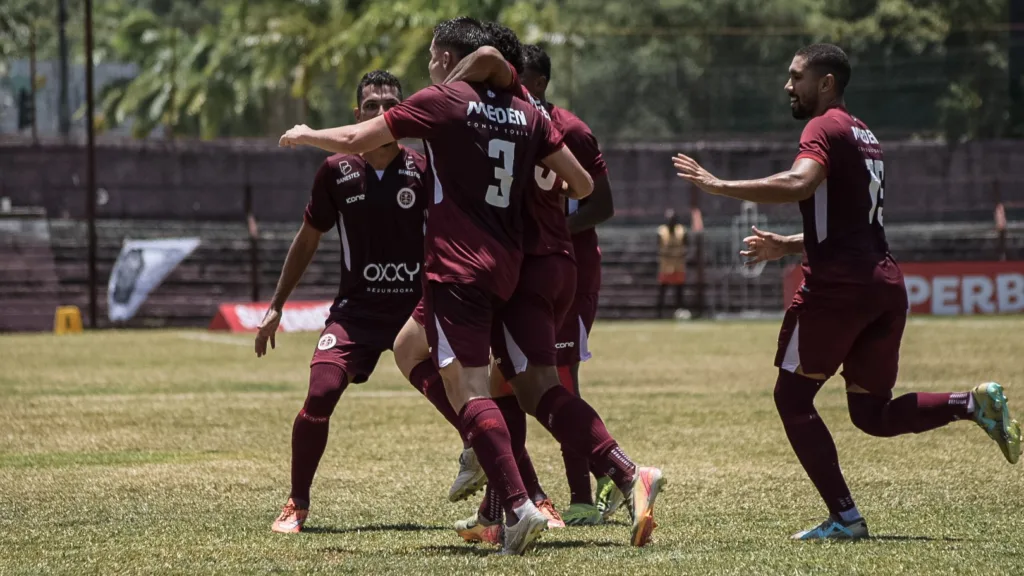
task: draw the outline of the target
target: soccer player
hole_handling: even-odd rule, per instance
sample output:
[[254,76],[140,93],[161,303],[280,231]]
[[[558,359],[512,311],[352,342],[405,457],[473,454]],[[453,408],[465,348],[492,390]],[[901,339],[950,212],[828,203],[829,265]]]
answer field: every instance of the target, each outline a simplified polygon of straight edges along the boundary
[[865,124],[847,111],[842,97],[852,72],[846,54],[833,44],[813,44],[798,51],[792,61],[786,86],[794,118],[809,119],[801,137],[799,152],[791,170],[755,181],[722,181],[682,154],[672,160],[680,176],[706,192],[758,203],[798,203],[803,217],[803,234],[785,238],[756,230],[744,254],[756,261],[804,252],[804,280],[783,321],[775,364],[779,368],[774,397],[786,433],[797,457],[828,507],[830,517],[816,527],[794,534],[794,540],[852,539],[868,537],[868,527],[857,508],[842,473],[833,439],[812,403],[817,392],[842,364],[851,421],[861,430],[873,436],[888,437],[931,430],[961,419],[973,419],[996,441],[1008,462],[1016,463],[1020,456],[1021,426],[1011,419],[1002,389],[997,383],[982,384],[967,393],[909,393],[893,399],[892,391],[897,379],[899,351],[909,307],[902,272],[890,253],[883,227],[885,168],[881,145]]
[[[556,176],[539,166],[534,175],[534,194],[527,197],[528,216],[524,236],[524,258],[519,283],[513,296],[500,313],[500,324],[496,325],[492,345],[499,373],[510,382],[523,409],[535,416],[559,440],[564,452],[581,458],[586,482],[585,492],[590,496],[589,469],[607,473],[620,494],[628,494],[633,518],[631,541],[636,547],[648,543],[654,526],[653,505],[665,481],[658,468],[636,467],[607,432],[598,415],[587,403],[561,385],[556,364],[556,336],[576,293],[576,270],[572,240],[562,207],[548,191],[560,188]],[[474,65],[465,64],[460,76],[484,80],[497,86],[517,85],[516,70],[491,50],[483,49],[473,55]],[[574,437],[573,425],[592,430],[591,438]],[[600,522],[600,514],[595,511],[593,523]],[[547,110],[537,100],[536,105],[546,114]]]
[[[294,422],[292,434],[291,493],[279,517],[271,524],[274,532],[299,533],[308,517],[311,484],[327,442],[330,416],[348,384],[368,381],[382,352],[391,348],[397,333],[420,298],[425,212],[430,185],[425,157],[392,141],[368,150],[362,154],[337,154],[326,159],[317,172],[302,224],[286,257],[271,305],[259,327],[255,343],[256,356],[266,355],[268,341],[273,349],[282,309],[316,252],[322,235],[336,226],[342,243],[341,286],[312,358],[308,393],[304,404]],[[357,122],[366,123],[400,103],[402,96],[400,81],[386,71],[377,70],[364,75],[357,88],[357,107],[354,112]]]
[[542,162],[570,183],[571,193],[584,198],[592,189],[592,180],[561,143],[561,136],[536,109],[506,91],[464,83],[440,85],[460,58],[487,43],[488,37],[479,22],[469,18],[456,18],[438,24],[431,44],[429,70],[435,85],[421,91],[380,118],[360,125],[317,131],[299,125],[281,137],[281,146],[311,145],[337,152],[360,152],[403,138],[424,138],[435,183],[427,227],[425,269],[427,276],[425,322],[432,358],[440,370],[449,400],[459,416],[460,428],[478,457],[490,483],[501,487],[505,519],[503,554],[520,554],[528,548],[549,522],[527,496],[513,454],[509,432],[500,409],[490,397],[488,371],[492,318],[518,285],[522,240],[523,196],[535,165]]

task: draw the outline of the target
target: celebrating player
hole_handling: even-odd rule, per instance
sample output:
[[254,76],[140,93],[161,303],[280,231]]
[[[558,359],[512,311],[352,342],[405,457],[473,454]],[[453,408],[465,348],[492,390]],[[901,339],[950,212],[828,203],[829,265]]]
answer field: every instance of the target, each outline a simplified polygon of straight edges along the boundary
[[897,377],[899,350],[908,312],[908,299],[901,270],[890,254],[883,227],[885,171],[881,145],[866,125],[847,111],[842,97],[852,72],[845,52],[831,44],[815,44],[797,51],[789,70],[788,91],[794,118],[809,119],[801,137],[799,153],[791,170],[759,180],[726,182],[715,177],[690,158],[680,154],[672,160],[680,176],[709,193],[760,203],[798,203],[803,217],[803,234],[789,238],[755,230],[744,253],[754,261],[776,259],[786,254],[805,252],[804,280],[786,314],[780,334],[776,363],[779,370],[774,396],[787,436],[798,458],[829,509],[830,516],[818,526],[795,534],[794,539],[808,540],[864,538],[869,530],[854,502],[839,465],[835,444],[814,406],[815,394],[842,364],[851,421],[864,432],[881,438],[923,432],[963,419],[973,419],[996,441],[1008,462],[1016,463],[1020,455],[1021,432],[1019,424],[1011,419],[1001,386],[995,383],[981,384],[968,393],[911,393],[892,399]]
[[[523,553],[549,522],[527,496],[513,454],[509,432],[500,409],[489,396],[489,340],[493,315],[518,285],[522,241],[523,195],[535,164],[543,163],[569,182],[573,193],[582,198],[591,192],[592,180],[561,143],[561,136],[536,109],[506,91],[495,91],[485,86],[461,83],[428,87],[376,120],[360,125],[317,131],[299,125],[280,138],[283,146],[312,145],[337,152],[359,152],[402,138],[424,138],[435,180],[427,230],[425,268],[428,280],[426,303],[426,328],[433,359],[440,369],[450,403],[459,415],[460,426],[492,483],[501,487],[506,521],[503,553]],[[438,24],[430,49],[429,75],[436,84],[442,82],[460,58],[483,45],[489,39],[479,23],[469,18],[458,18]]]
[[[347,384],[367,381],[383,351],[391,348],[396,335],[420,298],[424,216],[427,200],[425,157],[392,141],[368,150],[362,154],[335,154],[324,161],[317,173],[302,224],[286,257],[271,305],[259,328],[254,347],[258,356],[266,355],[268,341],[273,349],[283,306],[317,251],[322,234],[336,227],[342,244],[341,285],[311,362],[309,389],[305,402],[294,422],[292,436],[291,493],[280,515],[272,525],[273,532],[299,533],[308,516],[311,484],[327,441],[330,417]],[[364,75],[357,88],[356,121],[365,124],[401,102],[402,94],[399,79],[379,69]]]

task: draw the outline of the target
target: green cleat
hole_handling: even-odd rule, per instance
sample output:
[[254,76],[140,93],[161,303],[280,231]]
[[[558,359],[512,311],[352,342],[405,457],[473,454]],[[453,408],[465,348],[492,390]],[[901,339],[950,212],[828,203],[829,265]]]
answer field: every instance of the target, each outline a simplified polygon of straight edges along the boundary
[[1017,463],[1020,458],[1022,437],[1020,424],[1015,420],[1011,419],[1002,385],[993,382],[978,385],[972,392],[974,403],[974,419],[999,446],[1005,458],[1012,464]]
[[580,503],[570,504],[568,509],[562,514],[562,519],[567,526],[589,526],[601,524],[604,520],[601,511],[594,505]]
[[624,501],[624,496],[622,493],[609,477],[605,476],[598,479],[596,491],[596,497],[595,501],[596,507],[600,512],[604,520],[608,519],[617,511]]

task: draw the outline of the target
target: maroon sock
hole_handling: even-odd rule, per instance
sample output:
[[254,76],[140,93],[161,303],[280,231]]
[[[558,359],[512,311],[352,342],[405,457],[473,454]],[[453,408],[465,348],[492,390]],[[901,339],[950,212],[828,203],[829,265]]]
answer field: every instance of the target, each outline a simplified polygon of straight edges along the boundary
[[535,501],[543,500],[546,496],[541,487],[530,457],[526,449],[526,415],[515,396],[494,397],[494,402],[500,409],[509,431],[512,449],[516,460],[523,483],[529,497]]
[[[570,504],[585,504],[590,505],[594,504],[592,492],[590,466],[587,459],[563,446],[561,450],[566,477],[570,493]],[[569,366],[558,367],[559,378],[562,385],[576,396],[580,396],[578,385]]]
[[527,500],[527,495],[513,454],[509,432],[501,411],[491,398],[477,398],[466,403],[460,414],[461,430],[465,431],[467,440],[471,445],[488,479],[488,483],[501,495],[503,509],[510,524],[514,524],[518,519],[513,510]]
[[410,381],[414,387],[430,401],[441,415],[458,431],[463,440],[464,448],[469,446],[460,428],[460,419],[452,407],[445,390],[442,379],[433,361],[428,359],[416,365],[410,373]]
[[543,395],[537,406],[536,417],[564,448],[578,454],[586,454],[593,467],[606,473],[620,489],[626,492],[633,479],[636,468],[635,464],[629,459],[610,435],[597,413],[582,399],[576,396],[561,386],[554,386]]
[[292,441],[291,486],[290,497],[301,505],[308,506],[310,499],[310,488],[328,439],[329,419],[342,393],[347,386],[347,376],[339,366],[321,363],[311,367],[309,390],[304,406],[295,419],[293,426]]
[[952,422],[970,417],[968,410],[969,393],[910,393],[891,400],[876,397],[865,394],[848,394],[848,406],[852,422],[863,431],[873,436],[888,437],[911,433],[920,433],[944,426]]
[[499,493],[492,488],[491,484],[488,484],[482,501],[478,510],[478,516],[487,522],[487,524],[495,524],[500,523],[502,516],[502,499]]
[[838,517],[840,513],[854,507],[853,500],[840,468],[837,452],[832,436],[813,405],[814,397],[824,382],[780,370],[775,390],[775,402],[787,436],[798,459],[828,507],[830,513]]

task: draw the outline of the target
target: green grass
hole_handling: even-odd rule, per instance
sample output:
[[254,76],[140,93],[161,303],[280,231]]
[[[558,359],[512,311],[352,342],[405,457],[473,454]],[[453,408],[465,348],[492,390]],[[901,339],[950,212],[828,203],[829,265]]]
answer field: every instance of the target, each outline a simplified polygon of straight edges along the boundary
[[[583,389],[628,453],[640,462],[662,466],[670,483],[658,504],[656,544],[641,550],[629,548],[625,523],[547,532],[536,550],[522,558],[497,557],[490,548],[461,544],[450,523],[473,512],[476,502],[449,504],[445,498],[460,445],[446,423],[403,381],[387,354],[370,383],[348,389],[332,419],[331,439],[313,490],[313,511],[307,532],[293,537],[270,534],[269,525],[288,493],[291,422],[303,399],[315,334],[283,335],[269,357],[257,361],[248,338],[193,331],[115,332],[59,337],[44,335],[0,336],[0,574],[99,573],[195,573],[610,574],[909,574],[1024,574],[1024,485],[1020,466],[1011,468],[981,430],[967,421],[930,433],[887,440],[868,437],[849,424],[841,380],[829,383],[817,403],[833,431],[852,490],[876,537],[860,543],[791,543],[786,537],[823,517],[824,508],[790,450],[773,406],[775,323],[601,323],[592,341],[596,359],[582,367]],[[987,379],[1002,381],[1019,409],[1024,410],[1023,319],[913,321],[905,338],[899,391],[961,390]],[[542,480],[558,505],[568,497],[557,446],[538,425],[531,425],[530,447]]]

